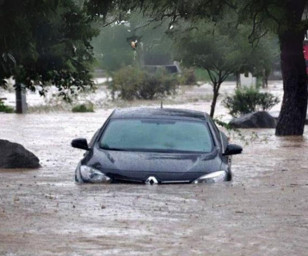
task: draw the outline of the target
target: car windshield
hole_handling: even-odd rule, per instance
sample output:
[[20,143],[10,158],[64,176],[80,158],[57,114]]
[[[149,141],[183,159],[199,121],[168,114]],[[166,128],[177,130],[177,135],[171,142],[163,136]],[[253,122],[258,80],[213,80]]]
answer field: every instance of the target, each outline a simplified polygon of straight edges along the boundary
[[147,119],[148,120],[124,119],[116,119],[110,121],[100,140],[100,147],[109,150],[138,151],[171,152],[199,152],[206,153],[212,151],[213,145],[212,137],[209,131],[208,125],[202,122],[184,121],[173,120],[171,121]]

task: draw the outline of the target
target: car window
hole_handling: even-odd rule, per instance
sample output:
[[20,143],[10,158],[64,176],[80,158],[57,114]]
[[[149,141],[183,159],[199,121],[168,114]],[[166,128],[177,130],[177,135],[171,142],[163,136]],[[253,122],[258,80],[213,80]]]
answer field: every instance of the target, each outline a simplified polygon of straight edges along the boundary
[[209,131],[208,125],[202,122],[180,121],[161,121],[150,119],[145,120],[127,119],[119,119],[110,121],[100,140],[100,146],[105,149],[124,150],[172,151],[203,152],[211,152],[213,145],[211,134]]

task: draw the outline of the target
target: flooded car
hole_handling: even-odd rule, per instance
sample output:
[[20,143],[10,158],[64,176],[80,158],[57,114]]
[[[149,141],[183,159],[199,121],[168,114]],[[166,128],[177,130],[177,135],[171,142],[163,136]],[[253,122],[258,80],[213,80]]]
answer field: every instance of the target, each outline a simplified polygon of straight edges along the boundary
[[75,172],[75,180],[80,183],[87,182],[91,183],[128,182],[152,184],[189,183],[210,183],[222,181],[228,181],[232,180],[231,165],[231,155],[239,154],[243,151],[239,145],[229,144],[226,135],[218,129],[214,122],[206,113],[188,110],[160,108],[156,109],[146,108],[129,108],[114,111],[99,130],[95,134],[89,144],[86,139],[81,138],[75,139],[71,142],[72,147],[86,150],[84,157],[79,163]]

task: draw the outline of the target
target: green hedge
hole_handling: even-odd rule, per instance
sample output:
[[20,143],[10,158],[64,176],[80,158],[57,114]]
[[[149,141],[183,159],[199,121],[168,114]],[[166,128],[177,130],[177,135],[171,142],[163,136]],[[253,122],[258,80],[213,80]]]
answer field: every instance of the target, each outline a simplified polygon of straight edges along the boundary
[[163,70],[158,70],[157,72],[153,73],[130,66],[128,66],[121,69],[113,74],[113,79],[110,85],[110,89],[114,98],[115,93],[119,91],[119,97],[125,100],[142,99],[149,100],[168,95],[175,93],[175,90],[178,83],[176,76],[169,74]]
[[242,89],[237,89],[234,95],[226,97],[223,102],[224,106],[229,109],[229,112],[233,117],[237,117],[244,114],[251,113],[256,111],[263,110],[263,111],[268,110],[278,103],[279,103],[279,99],[270,93],[265,93],[259,92],[257,89],[250,87]]

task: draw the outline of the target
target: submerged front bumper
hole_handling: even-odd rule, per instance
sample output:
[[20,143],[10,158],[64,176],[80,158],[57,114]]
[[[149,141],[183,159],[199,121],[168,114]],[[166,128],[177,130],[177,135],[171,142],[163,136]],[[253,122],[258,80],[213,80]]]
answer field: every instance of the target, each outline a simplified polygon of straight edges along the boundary
[[114,173],[115,174],[110,173],[106,174],[92,167],[86,165],[78,164],[75,174],[75,178],[76,182],[83,183],[101,183],[122,182],[136,183],[155,184],[179,184],[192,183],[196,184],[203,183],[214,183],[219,182],[228,181],[228,173],[223,170],[206,174],[202,173],[187,172],[183,173],[176,172],[172,173],[168,172],[131,172],[125,171]]

